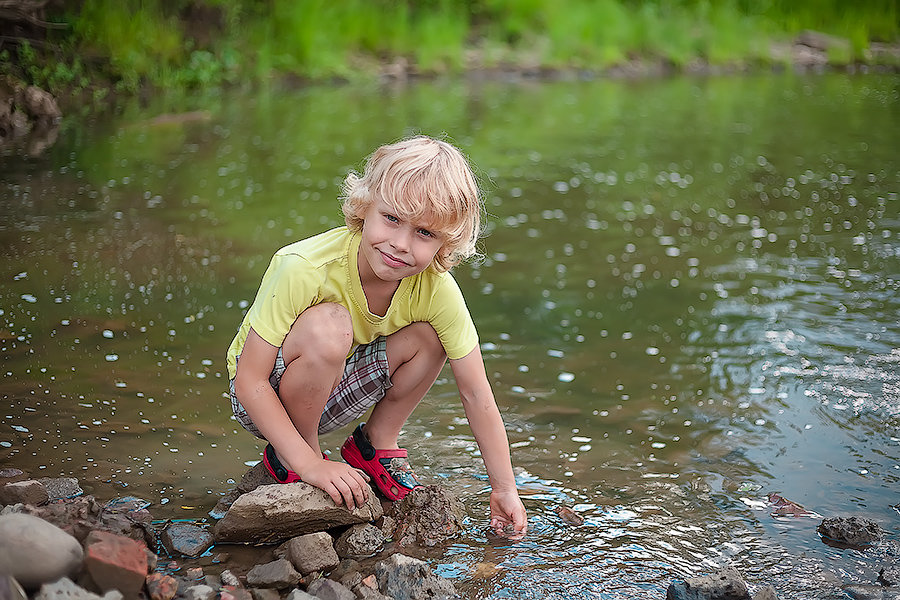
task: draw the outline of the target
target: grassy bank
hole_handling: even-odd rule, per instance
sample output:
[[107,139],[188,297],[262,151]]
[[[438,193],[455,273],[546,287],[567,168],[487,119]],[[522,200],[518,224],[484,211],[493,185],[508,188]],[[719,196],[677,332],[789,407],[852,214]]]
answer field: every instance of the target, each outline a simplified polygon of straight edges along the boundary
[[285,75],[314,79],[369,77],[379,73],[424,74],[455,72],[473,68],[585,69],[599,72],[636,61],[653,62],[680,70],[696,64],[736,66],[763,65],[790,60],[790,56],[773,54],[773,48],[787,44],[802,30],[815,30],[832,36],[825,51],[830,64],[868,63],[887,60],[872,53],[873,42],[895,42],[898,37],[898,9],[895,0],[849,3],[838,0],[652,0],[341,0],[83,0],[76,2],[29,0],[0,0],[0,74],[12,75],[54,91],[92,89],[101,96],[107,88],[133,93],[147,86],[186,89],[242,82],[258,82]]

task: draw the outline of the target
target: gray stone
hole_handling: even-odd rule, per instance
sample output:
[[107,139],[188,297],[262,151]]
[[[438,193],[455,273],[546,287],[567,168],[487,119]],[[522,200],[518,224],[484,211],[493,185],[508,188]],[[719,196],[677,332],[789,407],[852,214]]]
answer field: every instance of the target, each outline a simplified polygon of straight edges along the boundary
[[198,557],[214,544],[213,536],[204,528],[188,523],[171,523],[162,533],[160,538],[166,548],[171,552],[193,557]]
[[391,514],[395,520],[395,528],[392,537],[401,547],[415,545],[430,547],[445,542],[459,533],[465,514],[464,505],[447,489],[435,484],[414,489],[402,500],[394,504]]
[[433,573],[426,562],[399,553],[377,563],[375,571],[381,593],[397,600],[417,600],[421,598],[428,598],[433,600],[454,598],[457,596],[455,588],[450,581]]
[[318,571],[331,569],[339,565],[340,561],[334,548],[331,536],[324,532],[318,532],[292,538],[284,545],[285,556],[296,569],[304,575]]
[[753,596],[753,600],[778,600],[776,592],[773,586],[770,585],[766,585],[755,593]]
[[281,589],[295,586],[301,581],[301,576],[288,560],[284,559],[279,559],[268,563],[254,566],[247,575],[247,584],[252,587],[271,588],[276,588]]
[[727,568],[710,575],[688,578],[681,582],[672,582],[667,591],[667,600],[752,600],[746,585],[737,569]]
[[6,484],[0,488],[0,504],[7,505],[21,503],[36,506],[44,504],[49,501],[49,494],[42,484],[36,480],[25,480]]
[[34,596],[34,600],[122,600],[122,594],[116,590],[112,590],[101,596],[86,590],[82,588],[66,577],[63,577],[56,582],[42,585],[38,593]]
[[290,592],[285,598],[285,600],[318,600],[316,597],[311,595],[305,591],[299,589],[295,589]]
[[842,590],[853,600],[900,600],[900,588],[893,588],[870,584],[854,584],[842,586]]
[[220,579],[223,586],[243,587],[239,578],[230,570],[226,569],[220,575]]
[[49,500],[52,501],[68,499],[80,496],[84,493],[77,478],[40,478],[38,480],[45,488],[49,496]]
[[355,594],[349,589],[339,583],[329,579],[317,579],[308,586],[308,592],[320,600],[357,600]]
[[352,525],[347,531],[340,535],[335,544],[335,550],[340,558],[363,558],[372,556],[382,549],[385,541],[384,535],[380,529],[369,523]]
[[0,572],[11,575],[26,589],[36,589],[42,584],[54,581],[64,576],[73,575],[80,569],[83,558],[83,549],[75,538],[54,525],[34,516],[18,513],[0,516],[0,540],[4,540],[0,547]]
[[848,517],[833,517],[823,519],[817,530],[825,540],[851,546],[866,546],[881,539],[883,531],[876,521],[868,518],[855,516]]
[[342,505],[336,505],[329,495],[322,490],[304,482],[288,484],[263,485],[237,498],[220,521],[215,525],[214,536],[216,541],[222,543],[276,543],[301,534],[324,531],[337,527],[374,521],[384,513],[373,491],[366,504],[351,511]]
[[204,584],[198,584],[188,587],[184,592],[184,600],[214,600],[217,594],[216,589]]

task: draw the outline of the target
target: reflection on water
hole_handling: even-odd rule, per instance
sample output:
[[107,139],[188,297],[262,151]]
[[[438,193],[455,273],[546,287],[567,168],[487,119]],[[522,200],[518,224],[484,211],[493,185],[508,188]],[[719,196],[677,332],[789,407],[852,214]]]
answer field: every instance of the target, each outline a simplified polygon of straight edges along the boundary
[[[397,89],[331,88],[229,94],[172,105],[130,106],[88,124],[64,123],[60,141],[40,161],[3,157],[0,194],[0,347],[2,351],[0,466],[16,465],[38,476],[77,476],[90,494],[145,496],[156,516],[203,519],[218,497],[259,457],[260,445],[229,418],[223,355],[273,250],[340,222],[336,197],[342,176],[377,145],[410,132],[449,133],[484,171],[490,234],[484,241],[485,260],[456,270],[480,331],[484,355],[509,432],[532,531],[514,544],[485,533],[488,488],[477,448],[461,413],[449,370],[409,422],[403,438],[424,480],[442,482],[464,497],[471,517],[467,534],[432,561],[471,598],[663,598],[669,581],[732,563],[754,584],[774,583],[781,598],[826,598],[832,580],[871,582],[889,546],[862,552],[830,548],[818,541],[817,518],[772,516],[771,493],[820,515],[862,514],[877,520],[895,542],[900,528],[896,492],[900,487],[900,267],[896,84],[891,77],[786,77],[523,84],[432,83]],[[585,520],[577,526],[559,516],[563,506]],[[347,431],[323,438],[333,453]],[[204,118],[163,117],[175,111]]]

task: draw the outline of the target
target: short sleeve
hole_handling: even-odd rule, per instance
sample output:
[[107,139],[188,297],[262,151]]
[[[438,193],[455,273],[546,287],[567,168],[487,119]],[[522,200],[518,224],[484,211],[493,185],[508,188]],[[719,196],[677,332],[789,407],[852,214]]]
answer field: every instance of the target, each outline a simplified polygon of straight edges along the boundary
[[428,320],[437,333],[440,340],[449,359],[459,359],[469,354],[478,345],[478,334],[462,293],[455,279],[448,273],[443,273],[440,277],[438,284],[435,288]]
[[295,254],[276,254],[268,266],[248,315],[250,325],[256,333],[271,345],[279,347],[299,315],[317,300],[319,287],[317,270],[304,258]]

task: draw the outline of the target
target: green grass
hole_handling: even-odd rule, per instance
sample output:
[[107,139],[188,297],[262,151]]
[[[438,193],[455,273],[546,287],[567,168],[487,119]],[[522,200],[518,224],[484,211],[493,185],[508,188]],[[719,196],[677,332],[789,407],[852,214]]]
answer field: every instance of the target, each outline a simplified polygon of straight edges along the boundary
[[[898,10],[896,0],[869,0],[861,4],[832,0],[341,0],[86,0],[68,12],[49,16],[72,25],[49,39],[52,52],[25,45],[18,46],[19,72],[27,80],[54,88],[77,87],[98,74],[123,90],[134,91],[145,85],[186,89],[210,87],[233,82],[261,82],[287,73],[310,79],[367,77],[381,65],[401,58],[422,74],[456,72],[470,65],[474,51],[484,66],[526,64],[557,68],[601,70],[636,59],[664,62],[682,68],[696,61],[726,65],[768,62],[772,42],[788,40],[807,28],[849,40],[828,52],[836,64],[865,60],[870,42],[898,40]],[[222,27],[217,27],[211,39],[200,45],[184,15],[192,5],[221,16]]]

